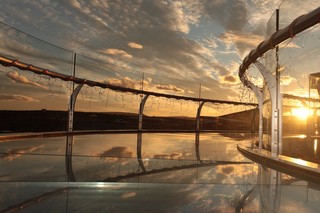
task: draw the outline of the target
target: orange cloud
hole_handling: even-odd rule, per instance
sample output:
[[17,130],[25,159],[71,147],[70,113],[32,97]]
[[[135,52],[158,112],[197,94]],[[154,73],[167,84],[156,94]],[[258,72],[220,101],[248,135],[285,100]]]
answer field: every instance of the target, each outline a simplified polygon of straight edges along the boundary
[[186,92],[182,89],[174,85],[158,85],[160,84],[156,85],[156,89],[163,90],[168,90],[166,91],[170,90],[178,93],[182,93]]
[[133,42],[129,42],[128,45],[130,47],[136,49],[143,49],[143,46],[137,43]]
[[4,94],[0,94],[0,101],[15,101],[32,102],[38,102],[40,101],[31,97],[20,95]]
[[30,81],[29,79],[24,76],[19,74],[20,73],[13,71],[11,71],[6,73],[6,76],[15,82],[16,82],[28,85],[34,86],[39,88],[46,89],[47,91],[48,87],[47,86],[34,82]]
[[109,55],[118,56],[122,58],[131,59],[133,56],[124,51],[125,50],[116,49],[110,48],[112,49],[108,49],[100,51],[101,52]]

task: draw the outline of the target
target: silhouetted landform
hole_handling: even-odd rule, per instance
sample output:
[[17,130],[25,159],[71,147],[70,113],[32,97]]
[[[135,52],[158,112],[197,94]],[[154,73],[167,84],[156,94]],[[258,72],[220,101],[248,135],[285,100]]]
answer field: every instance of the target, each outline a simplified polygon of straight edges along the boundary
[[[15,132],[39,132],[62,131],[67,131],[67,125],[68,115],[67,111],[37,110],[23,111],[1,110],[0,113],[0,132],[4,133]],[[99,112],[75,112],[74,117],[74,130],[117,130],[138,129],[138,115],[133,113],[109,112],[105,113]],[[253,117],[259,113],[254,113],[253,110],[248,110],[242,112],[234,113],[218,117],[205,116],[201,116],[200,123],[200,130],[230,130],[249,131],[258,129],[258,121],[253,122]],[[143,115],[143,130],[195,130],[196,122],[195,117],[171,117],[149,116]]]

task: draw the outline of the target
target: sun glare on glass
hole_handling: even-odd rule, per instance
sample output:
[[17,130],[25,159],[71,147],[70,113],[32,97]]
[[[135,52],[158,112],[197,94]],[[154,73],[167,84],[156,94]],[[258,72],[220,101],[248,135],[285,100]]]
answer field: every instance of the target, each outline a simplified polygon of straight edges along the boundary
[[292,115],[295,116],[300,119],[303,120],[307,119],[308,116],[312,114],[312,111],[305,107],[300,107],[302,108],[296,108],[292,109]]

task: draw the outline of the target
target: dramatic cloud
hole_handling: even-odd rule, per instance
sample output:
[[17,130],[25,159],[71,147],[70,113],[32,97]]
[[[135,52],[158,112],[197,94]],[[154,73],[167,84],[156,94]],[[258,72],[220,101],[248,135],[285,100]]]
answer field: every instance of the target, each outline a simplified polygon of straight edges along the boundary
[[48,87],[44,85],[34,82],[31,81],[27,78],[22,75],[21,76],[18,72],[12,71],[6,73],[6,76],[15,82],[21,83],[24,84],[33,86],[47,90],[48,90]]
[[[241,0],[237,1],[225,0],[214,1],[208,0],[159,1],[155,0],[110,1],[98,0],[93,1],[79,0],[58,1],[53,2],[45,0],[31,1],[4,0],[1,9],[1,20],[23,31],[77,53],[104,61],[106,65],[100,66],[100,70],[108,68],[108,72],[119,73],[123,80],[114,80],[113,74],[109,83],[137,88],[137,83],[128,79],[124,79],[124,71],[142,72],[154,75],[152,79],[172,78],[184,79],[189,81],[198,82],[204,85],[210,85],[210,98],[220,98],[221,94],[228,94],[231,98],[237,93],[227,85],[218,85],[223,75],[225,82],[232,83],[234,79],[225,76],[235,75],[234,70],[229,69],[230,63],[241,60],[245,55],[249,51],[263,40],[266,22],[279,2],[273,1]],[[180,93],[194,90],[186,85],[168,85],[157,85],[153,88],[165,91],[174,91]],[[43,64],[51,63],[54,68],[59,65],[59,70],[66,70],[68,63],[61,64],[58,57],[53,60],[47,60],[53,56],[49,54],[38,58],[42,59]],[[48,50],[60,57],[61,52],[36,40],[23,43],[37,48],[47,46],[41,51]],[[88,69],[86,76],[102,79],[107,78],[98,68],[94,70]],[[13,34],[8,42],[17,49],[20,41],[25,41],[23,36],[17,37]],[[70,61],[72,64],[72,52],[70,52]],[[37,56],[45,55],[38,51]],[[12,42],[16,37],[16,43]],[[24,52],[28,52],[27,48]]]

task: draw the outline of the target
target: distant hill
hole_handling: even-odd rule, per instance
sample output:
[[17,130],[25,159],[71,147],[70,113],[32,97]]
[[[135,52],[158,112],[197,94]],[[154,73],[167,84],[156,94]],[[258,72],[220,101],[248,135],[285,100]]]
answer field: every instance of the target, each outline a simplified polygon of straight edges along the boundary
[[[68,115],[67,111],[39,110],[22,111],[4,110],[0,110],[0,132],[37,132],[60,131],[67,131],[67,119]],[[138,129],[138,115],[133,113],[119,112],[75,112],[74,117],[74,130],[119,130]],[[201,116],[201,130],[243,130],[250,131],[252,118],[248,117],[251,112],[242,112],[226,116],[219,117]],[[187,117],[179,116],[171,117],[149,116],[144,115],[143,120],[143,129],[150,130],[195,130],[195,117]]]

